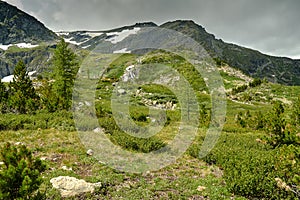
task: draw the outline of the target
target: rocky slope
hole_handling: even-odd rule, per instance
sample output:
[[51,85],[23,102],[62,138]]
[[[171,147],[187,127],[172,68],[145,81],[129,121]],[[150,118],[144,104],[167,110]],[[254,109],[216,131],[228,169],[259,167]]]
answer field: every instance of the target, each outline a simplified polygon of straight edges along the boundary
[[28,71],[41,71],[48,67],[47,62],[51,56],[53,51],[54,46],[53,45],[58,38],[56,34],[44,26],[43,24],[33,17],[20,10],[16,7],[9,4],[3,1],[0,1],[0,78],[13,74],[14,67],[19,60],[21,59],[25,62],[28,67]]
[[[282,57],[276,57],[263,54],[258,51],[242,47],[237,45],[224,42],[220,39],[216,39],[214,35],[209,33],[201,26],[191,21],[177,20],[179,21],[168,22],[158,27],[174,30],[189,36],[201,44],[211,56],[218,60],[222,61],[252,77],[261,78],[261,79],[265,78],[270,81],[288,85],[300,85],[300,61]],[[157,25],[150,23],[142,23],[109,31],[87,32],[68,32],[58,33],[71,43],[78,45],[83,48],[91,50],[95,48],[98,45],[107,52],[114,53],[130,53],[131,51],[126,45],[134,40],[141,42],[140,39],[145,38],[145,34],[143,31],[145,27],[157,27]],[[129,35],[116,42],[113,38],[117,38],[125,34],[126,31],[131,32]],[[168,36],[163,34],[161,40],[168,40]]]
[[[43,52],[44,57],[39,56],[40,62],[31,62],[38,53],[32,53],[36,48],[28,50],[28,46],[43,43],[50,44],[54,42],[59,36],[64,37],[66,41],[86,50],[92,50],[97,46],[106,53],[140,53],[144,50],[133,51],[141,46],[157,42],[151,39],[151,32],[149,29],[157,27],[173,30],[184,34],[192,38],[203,46],[208,53],[218,61],[225,62],[230,66],[240,70],[248,76],[264,79],[265,78],[269,81],[287,85],[300,85],[300,61],[282,57],[276,57],[263,54],[258,51],[242,47],[237,45],[224,42],[220,39],[216,39],[214,35],[209,33],[201,26],[191,21],[178,20],[172,22],[168,22],[159,26],[151,22],[144,23],[140,23],[130,26],[125,26],[117,29],[102,31],[86,31],[64,32],[54,33],[33,17],[14,7],[5,2],[0,1],[0,78],[11,74],[17,59],[24,59],[30,68],[39,69],[49,58],[51,52],[47,52],[49,46],[44,44],[45,49]],[[15,52],[7,51],[14,43],[26,47],[23,52],[21,47]],[[161,34],[160,41],[170,42],[168,35]],[[11,55],[17,55],[14,59]]]
[[16,7],[9,4],[3,1],[0,1],[0,44],[6,45],[10,44],[25,43],[29,43],[36,44],[42,42],[48,42],[57,39],[57,37],[55,33],[45,27],[43,24],[33,17],[20,10]]
[[262,79],[265,78],[270,81],[288,85],[300,85],[300,60],[294,60],[287,58],[270,56],[263,54],[258,51],[246,48],[233,44],[226,43],[219,39],[216,39],[214,35],[207,33],[202,26],[198,25],[191,21],[185,21],[177,20],[179,21],[169,22],[160,26],[164,28],[172,29],[185,34],[191,37],[197,41],[214,57],[223,60],[231,66],[241,70],[248,75]]

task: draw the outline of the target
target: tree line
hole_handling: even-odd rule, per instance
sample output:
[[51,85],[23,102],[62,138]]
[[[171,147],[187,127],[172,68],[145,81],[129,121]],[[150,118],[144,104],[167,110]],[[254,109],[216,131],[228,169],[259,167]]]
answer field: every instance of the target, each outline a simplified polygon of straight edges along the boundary
[[41,81],[41,85],[39,87],[35,87],[27,72],[25,63],[21,60],[15,65],[13,81],[6,85],[0,81],[0,113],[12,113],[21,114],[34,113],[38,110],[46,110],[50,112],[54,112],[58,110],[70,110],[72,103],[72,97],[74,80],[78,70],[78,59],[76,55],[68,46],[68,45],[62,38],[57,45],[52,60],[53,66],[53,70],[50,76],[50,80]]

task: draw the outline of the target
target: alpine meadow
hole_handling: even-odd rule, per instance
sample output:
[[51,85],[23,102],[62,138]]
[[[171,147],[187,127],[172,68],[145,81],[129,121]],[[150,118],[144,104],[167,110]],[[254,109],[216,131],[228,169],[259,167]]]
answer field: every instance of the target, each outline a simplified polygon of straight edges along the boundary
[[52,31],[34,17],[5,1],[0,2],[0,199],[39,199],[55,200],[96,199],[233,199],[300,199],[300,60],[263,54],[256,50],[225,42],[206,31],[204,27],[191,20],[174,20],[158,25],[152,22],[143,22],[103,31]]

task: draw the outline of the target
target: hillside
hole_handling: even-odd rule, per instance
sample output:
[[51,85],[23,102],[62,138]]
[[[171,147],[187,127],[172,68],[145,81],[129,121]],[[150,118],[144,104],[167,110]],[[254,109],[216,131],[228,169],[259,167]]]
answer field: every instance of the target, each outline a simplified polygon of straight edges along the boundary
[[36,71],[40,72],[48,68],[48,62],[52,54],[53,45],[58,38],[56,34],[47,28],[40,22],[35,18],[18,9],[18,8],[7,3],[3,1],[0,1],[0,78],[7,76],[12,74],[16,64],[20,59],[24,61],[28,67],[28,71]]
[[[249,76],[263,79],[265,78],[269,81],[287,85],[300,85],[300,61],[282,57],[276,57],[263,54],[258,51],[242,47],[237,45],[224,42],[220,39],[216,39],[214,35],[209,33],[201,26],[191,21],[177,20],[179,21],[168,22],[158,27],[178,31],[192,38],[196,41],[200,43],[211,56],[228,64],[233,67],[242,71]],[[154,23],[143,23],[107,31],[87,32],[89,31],[63,32],[57,33],[71,43],[90,50],[94,49],[97,45],[105,51],[112,53],[115,52],[125,53],[130,51],[127,45],[133,40],[140,41],[141,36],[145,38],[144,31],[148,31],[144,27],[157,27]],[[111,38],[126,34],[127,32],[129,34],[117,42],[112,42]],[[167,35],[162,35],[161,40],[168,40]],[[143,42],[139,45],[143,46]]]
[[[45,199],[49,200],[68,199],[191,199],[231,200],[272,199],[300,199],[300,85],[300,60],[268,56],[254,50],[223,42],[192,21],[179,21],[168,22],[159,26],[151,22],[139,23],[110,30],[98,31],[62,31],[55,34],[34,18],[0,0],[0,194],[0,199]],[[15,74],[11,75],[16,67]]]
[[26,43],[37,44],[41,42],[46,42],[53,41],[57,38],[56,34],[44,26],[43,24],[33,17],[13,6],[3,1],[0,1],[0,44],[5,45],[21,43]]
[[[232,44],[224,42],[220,39],[218,39],[212,34],[207,32],[204,27],[193,22],[194,21],[179,20],[165,23],[159,26],[151,22],[141,23],[137,23],[134,25],[117,28],[112,30],[96,31],[76,31],[70,32],[62,31],[55,34],[36,19],[6,2],[0,1],[0,78],[11,74],[16,61],[6,60],[5,51],[14,45],[23,48],[34,48],[42,43],[52,43],[60,37],[64,37],[66,41],[83,49],[92,50],[96,47],[107,53],[130,53],[133,46],[137,48],[144,45],[146,37],[151,38],[151,28],[162,28],[176,31],[184,34],[192,38],[203,46],[208,53],[218,61],[225,62],[230,66],[240,70],[247,75],[255,78],[266,79],[271,82],[274,82],[286,85],[300,85],[300,60],[293,60],[288,58],[271,56],[263,54],[258,51]],[[40,67],[30,62],[34,58],[23,57],[28,65],[34,65],[32,68],[38,69]],[[161,40],[169,41],[168,35],[161,35]],[[141,53],[142,50],[140,50],[134,53]],[[46,62],[40,60],[40,64]],[[43,69],[38,70],[43,72]]]
[[253,77],[262,78],[260,79],[266,78],[270,81],[288,85],[300,85],[300,60],[293,60],[288,58],[269,56],[261,53],[255,50],[250,49],[246,48],[233,44],[226,43],[219,39],[216,39],[214,35],[207,33],[202,26],[198,25],[191,21],[183,21],[179,20],[172,22],[168,22],[160,26],[161,27],[171,29],[185,34],[191,37],[200,43],[212,56],[222,60],[229,64],[231,66],[241,70],[248,75]]
[[[164,51],[153,51],[143,55],[127,54],[113,54],[113,61],[108,65],[102,78],[94,76],[97,72],[83,68],[80,73],[85,81],[79,83],[76,92],[85,94],[91,98],[85,101],[81,99],[74,99],[74,112],[60,111],[49,113],[45,110],[39,110],[36,114],[18,115],[11,113],[1,114],[0,123],[0,145],[7,141],[13,144],[25,144],[34,150],[34,156],[39,156],[48,167],[43,176],[44,181],[40,189],[49,200],[62,198],[73,199],[217,199],[296,199],[300,188],[296,178],[299,174],[299,161],[298,146],[284,146],[273,149],[265,141],[272,127],[272,103],[279,100],[287,111],[282,117],[290,124],[293,104],[300,91],[300,86],[285,86],[264,81],[254,85],[254,79],[224,63],[217,66],[223,79],[227,94],[227,107],[226,122],[215,146],[205,158],[199,158],[199,152],[210,125],[212,105],[210,96],[207,92],[203,79],[183,58]],[[180,132],[184,109],[181,97],[170,90],[179,79],[175,76],[155,76],[156,83],[142,85],[132,90],[123,87],[122,81],[137,80],[142,66],[138,65],[139,61],[146,66],[156,61],[175,69],[186,78],[195,92],[199,107],[199,127],[192,143],[182,155],[165,167],[153,170],[131,173],[144,159],[136,155],[151,153],[159,154],[161,149],[168,151],[168,147]],[[132,120],[138,127],[126,123],[122,129],[118,124],[113,108],[114,98],[125,99],[128,93],[130,97],[130,104],[122,104],[128,111]],[[132,137],[127,131],[143,131],[150,125],[159,125],[163,121],[164,125],[158,133],[148,138]],[[132,157],[118,160],[121,154],[108,151],[105,145],[100,144],[99,135],[111,142],[116,147],[131,153]],[[65,176],[80,179],[81,185],[83,180],[97,186],[90,190],[79,190],[76,184]],[[95,52],[92,56],[95,63],[88,59],[90,64],[103,65],[110,56]],[[278,177],[285,181],[290,191],[278,186]],[[155,115],[151,110],[157,110],[166,112],[165,119]],[[233,89],[247,84],[248,89],[232,94]],[[90,91],[91,85],[97,85],[95,95],[88,95]],[[88,134],[88,141],[95,141],[95,145],[87,142],[83,134]],[[125,173],[122,170],[123,164],[131,169]],[[121,105],[116,112],[121,115],[124,111]],[[65,180],[54,184],[54,180],[63,178]],[[83,115],[83,120],[76,119],[78,114]],[[170,87],[164,86],[163,82],[170,82]],[[71,189],[63,190],[66,184]],[[97,127],[92,121],[96,117]],[[138,163],[130,161],[138,159]],[[35,80],[36,84],[41,80]],[[108,157],[102,156],[108,153]],[[172,156],[176,155],[176,150]]]

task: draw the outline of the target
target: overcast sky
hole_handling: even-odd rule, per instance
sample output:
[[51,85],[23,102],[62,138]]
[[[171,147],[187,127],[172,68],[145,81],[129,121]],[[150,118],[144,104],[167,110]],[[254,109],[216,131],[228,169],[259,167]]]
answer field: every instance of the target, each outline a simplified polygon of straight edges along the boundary
[[152,21],[158,24],[179,19],[187,19],[192,20],[201,25],[208,31],[224,41],[233,43],[252,48],[271,55],[284,56],[300,59],[300,0],[5,0],[35,17],[42,22],[49,28],[55,31],[64,30],[106,30],[126,25],[134,24],[137,22]]

